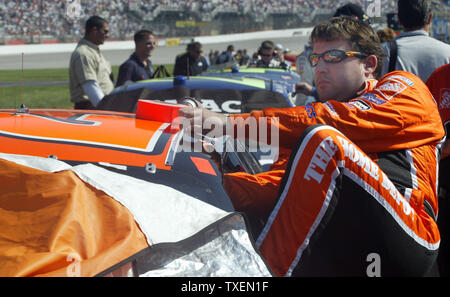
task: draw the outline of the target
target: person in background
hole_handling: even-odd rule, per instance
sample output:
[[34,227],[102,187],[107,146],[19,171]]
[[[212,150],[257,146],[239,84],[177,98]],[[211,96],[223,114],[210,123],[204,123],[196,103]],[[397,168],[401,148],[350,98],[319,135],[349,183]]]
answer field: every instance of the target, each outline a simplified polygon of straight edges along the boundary
[[124,84],[128,81],[135,82],[141,80],[151,79],[153,77],[154,71],[151,60],[149,58],[151,55],[157,44],[153,32],[148,30],[140,30],[134,34],[135,51],[119,68],[118,78],[116,83],[116,87],[120,86]]
[[216,62],[220,54],[218,50],[215,50],[211,53],[210,58],[210,64],[212,65],[216,64]]
[[205,58],[202,54],[203,52],[203,45],[199,42],[192,42],[187,45],[187,52],[181,54],[176,57],[174,69],[174,76],[180,76],[178,75],[189,76],[195,76],[208,69],[209,65],[208,61]]
[[105,95],[109,94],[114,88],[112,71],[110,63],[104,57],[100,51],[99,45],[103,44],[108,37],[109,31],[109,25],[106,20],[98,16],[92,16],[86,21],[85,28],[85,36],[78,43],[74,51],[71,55],[69,67],[69,77],[70,99],[74,104],[74,109],[94,109]]
[[288,67],[285,61],[280,59],[279,56],[283,53],[278,53],[275,49],[275,45],[271,40],[267,40],[262,42],[260,47],[258,51],[258,57],[256,60],[252,60],[247,67],[273,68],[280,68],[287,69]]
[[237,64],[240,64],[240,61],[242,57],[242,50],[240,49],[239,48],[234,56],[234,60],[235,60]]
[[386,27],[386,28],[378,30],[377,33],[381,43],[386,42],[388,42],[394,40],[396,36],[396,34],[394,30],[392,28]]
[[215,64],[222,64],[226,63],[233,62],[235,61],[234,54],[235,49],[233,45],[228,45],[226,51],[223,51],[218,57],[215,62],[217,63]]
[[239,61],[239,65],[242,66],[247,66],[248,62],[249,64],[250,58],[250,57],[247,52],[247,49],[242,49],[242,55],[240,60]]
[[444,43],[434,38],[430,37],[428,33],[432,17],[430,0],[400,0],[397,2],[398,8],[398,18],[399,22],[404,28],[404,32],[400,33],[392,42],[383,43],[386,56],[383,66],[383,74],[396,70],[402,70],[410,72],[418,76],[425,82],[434,70],[443,65],[450,63],[450,45]]
[[[313,92],[314,84],[314,70],[309,61],[309,57],[312,53],[312,48],[311,44],[307,43],[304,47],[304,51],[296,57],[296,70],[300,77],[300,85],[299,83],[296,91],[298,92],[295,96],[295,103],[297,106],[304,105],[314,102],[319,98],[317,92]],[[311,90],[308,90],[310,86]]]
[[367,22],[368,18],[368,17],[364,12],[363,8],[358,4],[352,3],[348,3],[338,8],[335,12],[334,17],[345,16],[347,16],[355,18],[361,21]]
[[450,64],[445,64],[434,71],[430,76],[426,83],[436,101],[446,133],[447,138],[443,144],[439,166],[439,209],[438,224],[441,234],[441,243],[437,260],[440,276],[450,276],[450,140],[448,139],[450,136]]

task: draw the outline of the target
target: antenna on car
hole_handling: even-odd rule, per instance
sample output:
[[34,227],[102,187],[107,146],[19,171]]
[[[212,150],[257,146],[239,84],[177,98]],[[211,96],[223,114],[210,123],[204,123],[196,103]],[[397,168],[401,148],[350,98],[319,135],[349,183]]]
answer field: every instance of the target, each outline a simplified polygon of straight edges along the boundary
[[24,85],[24,54],[22,51],[21,56],[21,95],[22,103],[19,108],[18,106],[17,108],[17,99],[15,95],[14,100],[14,106],[16,110],[16,113],[14,114],[23,113],[27,113],[29,109],[24,105],[24,95],[23,91]]
[[21,86],[21,93],[22,105],[23,107],[24,99],[23,91],[24,85],[24,54],[22,51],[21,56],[21,83],[22,81]]

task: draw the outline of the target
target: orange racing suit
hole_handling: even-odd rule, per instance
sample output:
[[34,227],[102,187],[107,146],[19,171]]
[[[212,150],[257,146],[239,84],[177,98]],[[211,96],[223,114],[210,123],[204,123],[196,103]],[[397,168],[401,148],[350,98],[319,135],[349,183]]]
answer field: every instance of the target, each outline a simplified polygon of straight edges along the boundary
[[[364,90],[358,93],[357,97],[346,102],[331,101],[284,109],[269,108],[247,114],[230,115],[229,123],[234,127],[234,135],[243,128],[249,136],[249,128],[243,120],[249,117],[259,118],[266,117],[271,125],[278,125],[280,157],[270,171],[253,175],[241,172],[225,175],[224,182],[236,209],[264,221],[264,225],[255,244],[277,276],[304,275],[363,275],[367,273],[369,255],[380,255],[382,275],[423,275],[434,263],[439,245],[440,237],[435,218],[438,212],[437,195],[437,178],[438,144],[445,135],[435,102],[425,84],[413,74],[395,70],[379,80],[367,80]],[[267,139],[271,139],[271,128],[268,124]]]

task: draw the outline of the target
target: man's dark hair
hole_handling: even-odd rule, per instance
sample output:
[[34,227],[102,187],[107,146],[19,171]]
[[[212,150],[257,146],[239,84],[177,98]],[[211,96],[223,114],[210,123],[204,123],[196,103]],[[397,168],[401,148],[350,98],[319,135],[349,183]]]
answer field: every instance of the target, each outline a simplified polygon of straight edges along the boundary
[[264,49],[268,50],[266,49],[272,50],[276,47],[275,46],[273,42],[269,40],[268,40],[261,42],[261,45],[260,49]]
[[407,29],[418,29],[423,27],[427,24],[431,14],[431,4],[429,0],[398,0],[398,14],[399,22]]
[[134,40],[135,42],[139,42],[144,40],[149,36],[150,36],[154,35],[152,31],[144,29],[140,30],[134,34]]
[[382,67],[383,63],[384,51],[382,47],[378,36],[369,24],[351,17],[334,17],[317,25],[313,30],[310,37],[310,41],[313,46],[316,41],[327,41],[342,40],[349,41],[354,51],[358,51],[367,55],[376,55],[378,62],[374,75],[378,79],[381,75]]
[[100,29],[105,25],[103,24],[108,23],[105,19],[96,15],[93,16],[92,16],[86,21],[85,28],[85,35],[88,35],[93,29],[94,28]]
[[201,46],[202,48],[202,44],[199,42],[192,42],[188,44],[187,47],[187,51],[195,50],[200,48]]
[[345,16],[353,16],[358,18],[359,20],[364,21],[366,17],[364,12],[361,6],[357,4],[351,3],[349,3],[342,6],[337,9],[334,15],[334,17]]

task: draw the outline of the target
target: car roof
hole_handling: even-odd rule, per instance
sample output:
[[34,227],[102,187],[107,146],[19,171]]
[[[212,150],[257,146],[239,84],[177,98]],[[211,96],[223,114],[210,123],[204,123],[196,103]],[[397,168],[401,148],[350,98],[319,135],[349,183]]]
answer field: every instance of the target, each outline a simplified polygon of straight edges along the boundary
[[175,86],[180,85],[187,88],[194,89],[225,89],[248,90],[255,89],[270,90],[270,86],[263,80],[252,78],[239,77],[231,78],[194,76],[192,77],[179,77],[180,81],[184,81],[181,84],[177,84],[174,77],[166,78],[159,78],[139,81],[134,83],[116,88],[109,94],[114,94],[119,92],[135,90],[143,88],[147,88],[155,90],[160,90],[172,88]]
[[293,85],[301,80],[301,78],[299,74],[292,71],[283,69],[275,68],[266,68],[252,67],[248,68],[242,67],[234,67],[232,68],[229,67],[221,69],[203,72],[200,76],[213,77],[236,78],[244,78],[259,79],[267,81],[273,85],[281,85],[286,88],[288,92],[294,92]]

